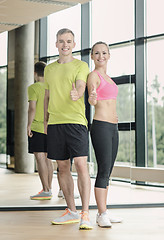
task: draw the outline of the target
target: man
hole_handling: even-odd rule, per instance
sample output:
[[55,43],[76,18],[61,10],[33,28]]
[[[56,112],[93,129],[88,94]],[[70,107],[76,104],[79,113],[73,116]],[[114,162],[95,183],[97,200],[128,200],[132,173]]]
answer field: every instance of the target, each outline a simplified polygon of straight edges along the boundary
[[45,93],[44,80],[44,69],[46,65],[44,62],[37,62],[34,67],[34,73],[35,83],[29,86],[28,89],[28,99],[29,103],[28,114],[28,118],[27,131],[29,147],[29,153],[33,153],[35,156],[37,163],[38,171],[39,175],[42,185],[42,191],[35,195],[31,196],[32,201],[33,200],[48,200],[52,198],[51,187],[53,174],[53,170],[52,161],[49,159],[47,159],[47,149],[46,134],[44,134],[44,97]]
[[[45,133],[47,129],[48,158],[52,159],[56,159],[59,168],[61,189],[62,189],[66,200],[67,206],[66,212],[60,217],[52,221],[52,224],[64,224],[80,222],[80,226],[79,229],[93,229],[89,219],[88,209],[90,196],[90,179],[87,167],[88,145],[88,140],[87,121],[85,115],[84,93],[86,86],[86,82],[89,71],[88,64],[72,57],[72,50],[75,46],[74,35],[72,31],[68,29],[62,29],[58,31],[57,36],[56,46],[59,52],[59,59],[56,61],[48,65],[45,69],[45,127]],[[74,162],[78,175],[78,186],[82,202],[81,221],[76,210],[74,199],[74,188],[72,176],[70,170],[70,158],[74,158]],[[48,131],[47,128],[47,121],[48,123]]]

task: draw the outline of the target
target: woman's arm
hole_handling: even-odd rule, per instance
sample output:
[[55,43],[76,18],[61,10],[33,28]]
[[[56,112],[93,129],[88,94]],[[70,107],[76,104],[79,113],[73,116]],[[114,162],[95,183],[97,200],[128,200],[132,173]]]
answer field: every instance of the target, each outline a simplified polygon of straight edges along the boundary
[[97,74],[96,74],[93,72],[91,72],[88,76],[87,85],[89,97],[88,100],[89,103],[94,106],[97,104],[97,95],[96,90],[98,86],[99,82],[98,81]]

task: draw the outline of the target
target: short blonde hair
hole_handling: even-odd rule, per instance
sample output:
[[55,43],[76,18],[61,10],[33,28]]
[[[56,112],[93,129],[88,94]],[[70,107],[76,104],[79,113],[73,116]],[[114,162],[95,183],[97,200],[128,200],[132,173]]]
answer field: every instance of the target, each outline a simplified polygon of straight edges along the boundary
[[57,32],[56,37],[57,40],[59,38],[57,37],[66,33],[71,33],[74,39],[74,34],[71,30],[67,28],[62,28],[64,29],[61,29]]

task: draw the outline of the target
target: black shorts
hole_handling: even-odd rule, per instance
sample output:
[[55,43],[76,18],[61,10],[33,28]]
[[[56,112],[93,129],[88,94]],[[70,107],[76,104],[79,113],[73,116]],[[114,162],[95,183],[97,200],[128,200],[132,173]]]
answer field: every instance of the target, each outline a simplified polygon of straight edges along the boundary
[[51,159],[58,160],[66,160],[70,158],[85,156],[88,156],[89,149],[88,132],[86,126],[79,124],[56,124],[52,125],[48,125],[47,136],[47,142],[48,150],[47,148],[48,155],[47,157]]
[[47,152],[47,135],[45,134],[33,131],[32,130],[33,135],[32,137],[28,137],[28,151],[29,153],[40,152]]

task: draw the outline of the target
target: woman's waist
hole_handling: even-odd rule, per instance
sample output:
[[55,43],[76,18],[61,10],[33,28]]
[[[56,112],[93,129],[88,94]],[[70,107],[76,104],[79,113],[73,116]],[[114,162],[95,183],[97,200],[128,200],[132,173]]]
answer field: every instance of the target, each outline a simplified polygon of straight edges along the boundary
[[99,110],[97,111],[96,109],[93,119],[101,121],[104,121],[117,124],[118,122],[118,117],[116,111],[111,111],[107,110],[109,111],[103,111]]

